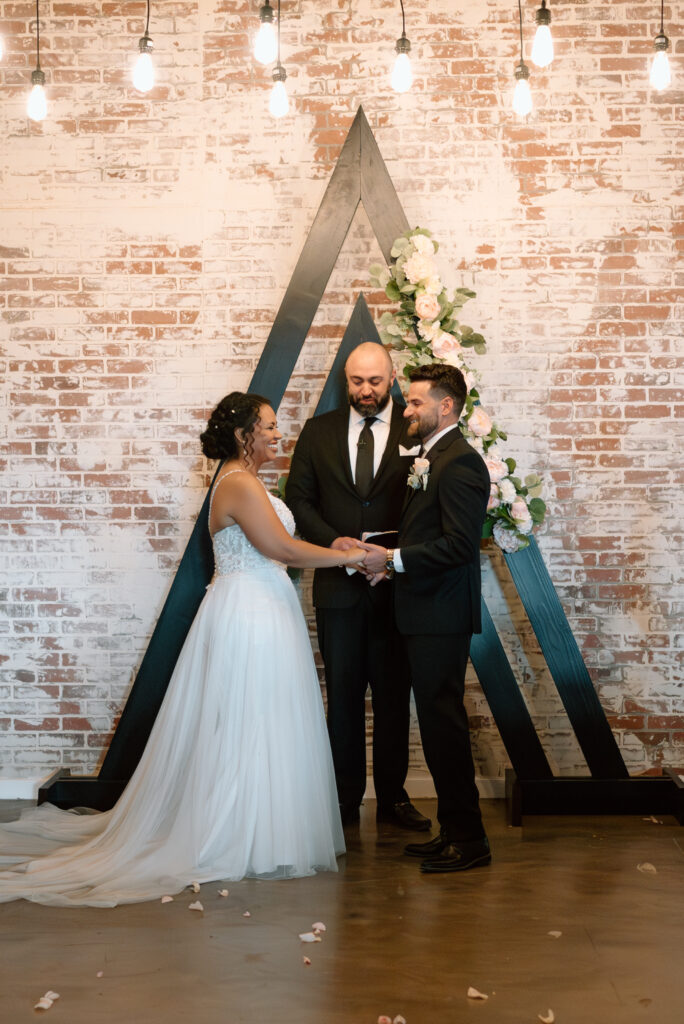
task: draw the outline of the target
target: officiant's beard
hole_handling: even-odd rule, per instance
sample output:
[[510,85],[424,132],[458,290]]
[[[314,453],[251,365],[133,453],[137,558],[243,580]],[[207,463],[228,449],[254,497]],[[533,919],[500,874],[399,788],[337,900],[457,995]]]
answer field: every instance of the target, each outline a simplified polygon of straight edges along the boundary
[[387,406],[391,397],[391,383],[383,395],[377,397],[373,397],[365,401],[352,397],[347,384],[347,397],[350,405],[361,415],[365,417],[375,416]]

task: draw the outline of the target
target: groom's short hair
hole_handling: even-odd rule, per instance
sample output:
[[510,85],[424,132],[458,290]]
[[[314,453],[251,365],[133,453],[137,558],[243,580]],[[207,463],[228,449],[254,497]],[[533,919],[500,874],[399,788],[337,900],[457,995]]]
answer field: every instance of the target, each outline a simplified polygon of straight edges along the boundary
[[409,373],[410,382],[428,381],[431,386],[431,391],[439,391],[442,397],[448,396],[454,400],[454,411],[459,417],[465,403],[467,392],[467,386],[462,372],[457,368],[448,364],[440,363],[435,363],[412,368]]

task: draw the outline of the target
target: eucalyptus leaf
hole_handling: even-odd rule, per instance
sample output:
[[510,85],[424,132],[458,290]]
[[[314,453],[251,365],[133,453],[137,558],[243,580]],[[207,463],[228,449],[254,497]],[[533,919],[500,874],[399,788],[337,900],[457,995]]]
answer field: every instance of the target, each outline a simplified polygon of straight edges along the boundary
[[385,291],[388,298],[393,301],[398,301],[400,297],[400,293],[399,288],[397,284],[394,280],[390,280],[387,285]]
[[513,473],[516,467],[516,460],[511,457],[504,459],[508,467],[509,473]]

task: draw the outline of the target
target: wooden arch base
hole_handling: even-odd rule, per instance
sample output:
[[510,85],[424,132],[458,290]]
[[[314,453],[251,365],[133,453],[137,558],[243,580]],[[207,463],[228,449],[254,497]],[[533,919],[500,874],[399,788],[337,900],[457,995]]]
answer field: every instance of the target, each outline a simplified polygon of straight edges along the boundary
[[[471,659],[512,764],[507,780],[510,821],[518,825],[524,814],[571,813],[674,813],[684,823],[684,789],[676,775],[630,778],[534,538],[529,547],[505,559],[591,773],[586,777],[557,777],[553,774],[488,611],[483,601],[483,633],[473,638]],[[249,389],[268,397],[277,410],[358,206],[361,201],[387,263],[393,240],[410,227],[361,106],[354,120],[279,309]],[[213,556],[208,531],[208,496],[201,509],[100,772],[97,777],[73,776],[61,769],[40,791],[39,802],[48,800],[62,807],[85,806],[106,810],[115,803],[139,762],[184,641],[213,572]],[[356,304],[317,409],[319,414],[345,401],[342,367],[349,351],[362,340],[380,340],[362,294]]]

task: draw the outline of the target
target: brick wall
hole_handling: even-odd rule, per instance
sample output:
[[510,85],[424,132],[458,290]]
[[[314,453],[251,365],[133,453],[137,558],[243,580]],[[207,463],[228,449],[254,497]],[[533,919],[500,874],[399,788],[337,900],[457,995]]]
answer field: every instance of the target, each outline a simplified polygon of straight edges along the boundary
[[[249,57],[259,0],[153,3],[151,26],[159,84],[143,98],[129,85],[145,4],[42,2],[41,63],[47,77],[49,116],[41,127],[27,121],[23,105],[34,60],[33,3],[0,1],[0,26],[8,51],[0,67],[0,289],[3,463],[1,482],[0,771],[65,764],[93,771],[102,756],[187,540],[208,479],[196,439],[207,412],[225,391],[247,386],[357,106],[362,102],[409,220],[435,230],[444,279],[477,290],[466,319],[489,339],[488,354],[478,359],[486,405],[509,430],[509,447],[524,471],[543,470],[552,515],[539,543],[631,772],[684,763],[681,697],[681,401],[677,350],[681,337],[681,142],[681,92],[651,93],[647,75],[658,13],[652,0],[551,1],[557,58],[548,73],[531,69],[535,114],[521,127],[510,112],[511,76],[517,60],[517,8],[512,0],[434,0],[406,5],[416,84],[401,98],[389,90],[388,75],[401,25],[398,3],[380,0],[283,0],[283,50],[293,111],[280,123],[267,114],[268,74]],[[280,411],[290,450],[299,425],[311,410],[370,264],[381,257],[363,211],[358,212]],[[497,552],[485,558],[485,590],[528,705],[555,768],[582,771],[582,759]],[[474,677],[468,686],[478,769],[485,776],[500,776],[507,759]],[[684,46],[682,3],[668,3],[664,12],[674,51]],[[526,54],[531,46],[535,0],[525,0]],[[672,57],[675,86],[682,81],[681,59]],[[413,766],[420,767],[419,741],[413,733]]]

